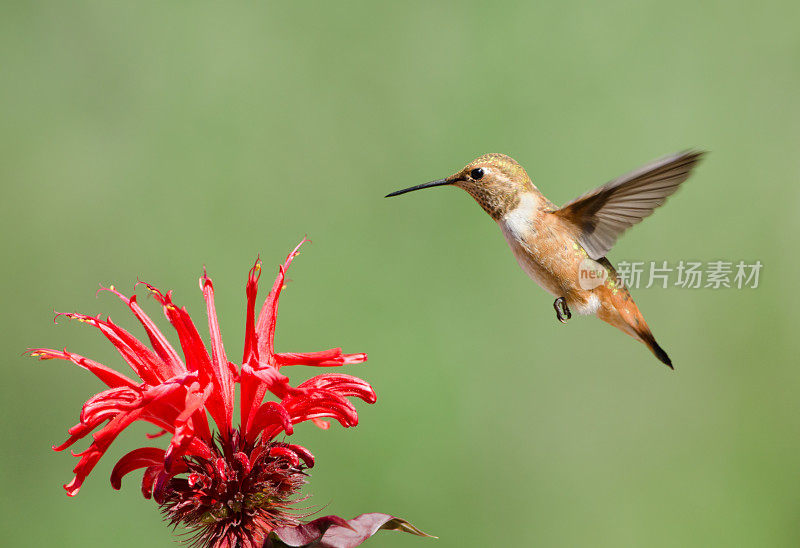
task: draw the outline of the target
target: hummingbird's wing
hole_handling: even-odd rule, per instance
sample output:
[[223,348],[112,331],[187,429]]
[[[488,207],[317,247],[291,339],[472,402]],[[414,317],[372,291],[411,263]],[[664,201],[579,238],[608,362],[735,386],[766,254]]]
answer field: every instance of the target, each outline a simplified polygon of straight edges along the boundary
[[552,213],[560,217],[576,228],[578,240],[591,258],[596,260],[604,256],[613,246],[620,234],[649,215],[678,189],[679,185],[685,181],[704,153],[695,151],[686,151],[663,158],[609,182],[602,186],[570,202]]

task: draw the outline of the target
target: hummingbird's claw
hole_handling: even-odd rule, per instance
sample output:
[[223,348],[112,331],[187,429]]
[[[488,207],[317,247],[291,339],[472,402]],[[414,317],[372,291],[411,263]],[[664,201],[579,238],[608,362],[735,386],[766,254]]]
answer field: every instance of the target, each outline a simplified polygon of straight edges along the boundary
[[554,301],[553,306],[556,312],[557,318],[560,323],[566,324],[567,320],[571,319],[572,314],[568,306],[564,297],[559,297]]

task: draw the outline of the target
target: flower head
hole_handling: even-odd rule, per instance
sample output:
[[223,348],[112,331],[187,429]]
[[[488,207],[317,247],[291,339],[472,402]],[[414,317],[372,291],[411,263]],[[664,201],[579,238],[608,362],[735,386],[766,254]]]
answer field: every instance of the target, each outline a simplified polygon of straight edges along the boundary
[[[149,347],[109,319],[73,313],[57,314],[95,326],[112,344],[139,379],[131,378],[88,358],[65,350],[31,349],[30,354],[42,360],[65,359],[93,373],[107,388],[84,403],[78,424],[69,429],[69,439],[53,448],[60,452],[93,432],[90,447],[74,455],[80,459],[74,470],[74,478],[63,487],[73,497],[117,436],[134,421],[146,421],[162,430],[149,438],[170,435],[168,448],[140,447],[120,458],[110,475],[113,488],[119,489],[124,475],[143,468],[142,490],[145,497],[156,499],[170,523],[189,527],[199,544],[222,547],[263,546],[272,531],[287,535],[314,532],[355,529],[339,518],[324,518],[325,527],[316,527],[319,520],[303,525],[304,516],[291,506],[303,498],[297,493],[308,477],[306,471],[314,465],[314,458],[307,448],[275,439],[281,434],[292,435],[295,424],[308,420],[328,429],[327,417],[346,427],[356,426],[359,417],[349,397],[372,403],[377,399],[370,384],[350,375],[329,373],[316,376],[294,387],[282,372],[282,367],[296,365],[327,367],[361,363],[367,359],[366,354],[343,354],[340,348],[308,353],[278,353],[273,346],[278,303],[287,270],[303,242],[288,255],[257,317],[255,311],[261,264],[258,260],[249,273],[246,288],[246,314],[244,352],[241,364],[229,362],[223,343],[215,307],[213,282],[204,273],[199,282],[206,305],[211,346],[207,348],[187,310],[174,304],[171,292],[164,293],[145,283],[178,335],[182,357],[137,303],[136,296],[127,297],[113,287],[103,288],[120,298],[140,322],[149,340]],[[234,426],[234,405],[237,383],[240,395],[238,426]],[[275,399],[264,401],[269,392]]]

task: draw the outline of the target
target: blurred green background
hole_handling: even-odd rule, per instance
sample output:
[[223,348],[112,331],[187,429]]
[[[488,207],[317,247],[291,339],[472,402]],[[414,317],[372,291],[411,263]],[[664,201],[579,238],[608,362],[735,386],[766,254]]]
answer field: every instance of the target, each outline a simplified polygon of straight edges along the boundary
[[[279,350],[315,350],[335,346],[370,355],[368,364],[346,368],[375,385],[379,404],[359,407],[361,423],[357,429],[299,427],[293,439],[315,452],[311,501],[345,517],[376,510],[405,517],[440,540],[383,532],[370,546],[797,546],[800,542],[800,370],[796,343],[800,156],[800,40],[797,2],[562,2],[545,4],[498,2],[307,3],[4,2],[0,19],[2,235],[2,347],[5,357],[0,468],[3,545],[13,546],[171,546],[174,538],[139,491],[139,473],[126,478],[121,492],[112,491],[107,478],[116,459],[142,442],[146,426],[135,427],[117,441],[74,500],[61,490],[78,459],[49,450],[76,420],[81,403],[102,386],[91,375],[63,362],[40,363],[19,355],[29,345],[69,349],[122,369],[121,360],[97,332],[78,323],[52,323],[52,310],[107,314],[133,330],[134,320],[113,296],[94,294],[100,282],[129,291],[137,277],[168,288],[205,329],[204,305],[196,282],[205,264],[217,287],[217,303],[229,355],[242,352],[245,273],[260,253],[268,284],[287,252],[306,234],[312,239],[290,271],[276,338]],[[609,255],[611,260],[762,260],[761,286],[754,290],[640,289],[633,294],[678,371],[668,371],[641,345],[593,318],[557,324],[550,297],[520,271],[494,222],[460,189],[437,189],[384,201],[387,192],[451,174],[480,153],[505,152],[520,161],[547,196],[558,204],[652,159],[690,146],[713,151],[688,183],[662,210],[623,237]],[[142,299],[148,311],[163,320],[152,299]],[[293,380],[316,372],[294,369]]]

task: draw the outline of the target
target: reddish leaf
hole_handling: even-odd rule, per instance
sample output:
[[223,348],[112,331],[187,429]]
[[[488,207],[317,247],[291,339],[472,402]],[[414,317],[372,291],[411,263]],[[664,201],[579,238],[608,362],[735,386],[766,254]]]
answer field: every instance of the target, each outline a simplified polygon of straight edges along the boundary
[[380,513],[366,513],[350,520],[345,520],[336,516],[326,516],[301,525],[290,527],[284,527],[274,530],[266,542],[264,548],[290,547],[295,548],[305,547],[328,548],[352,548],[360,545],[380,530],[394,530],[407,532],[420,536],[436,538],[421,531],[403,519]]

